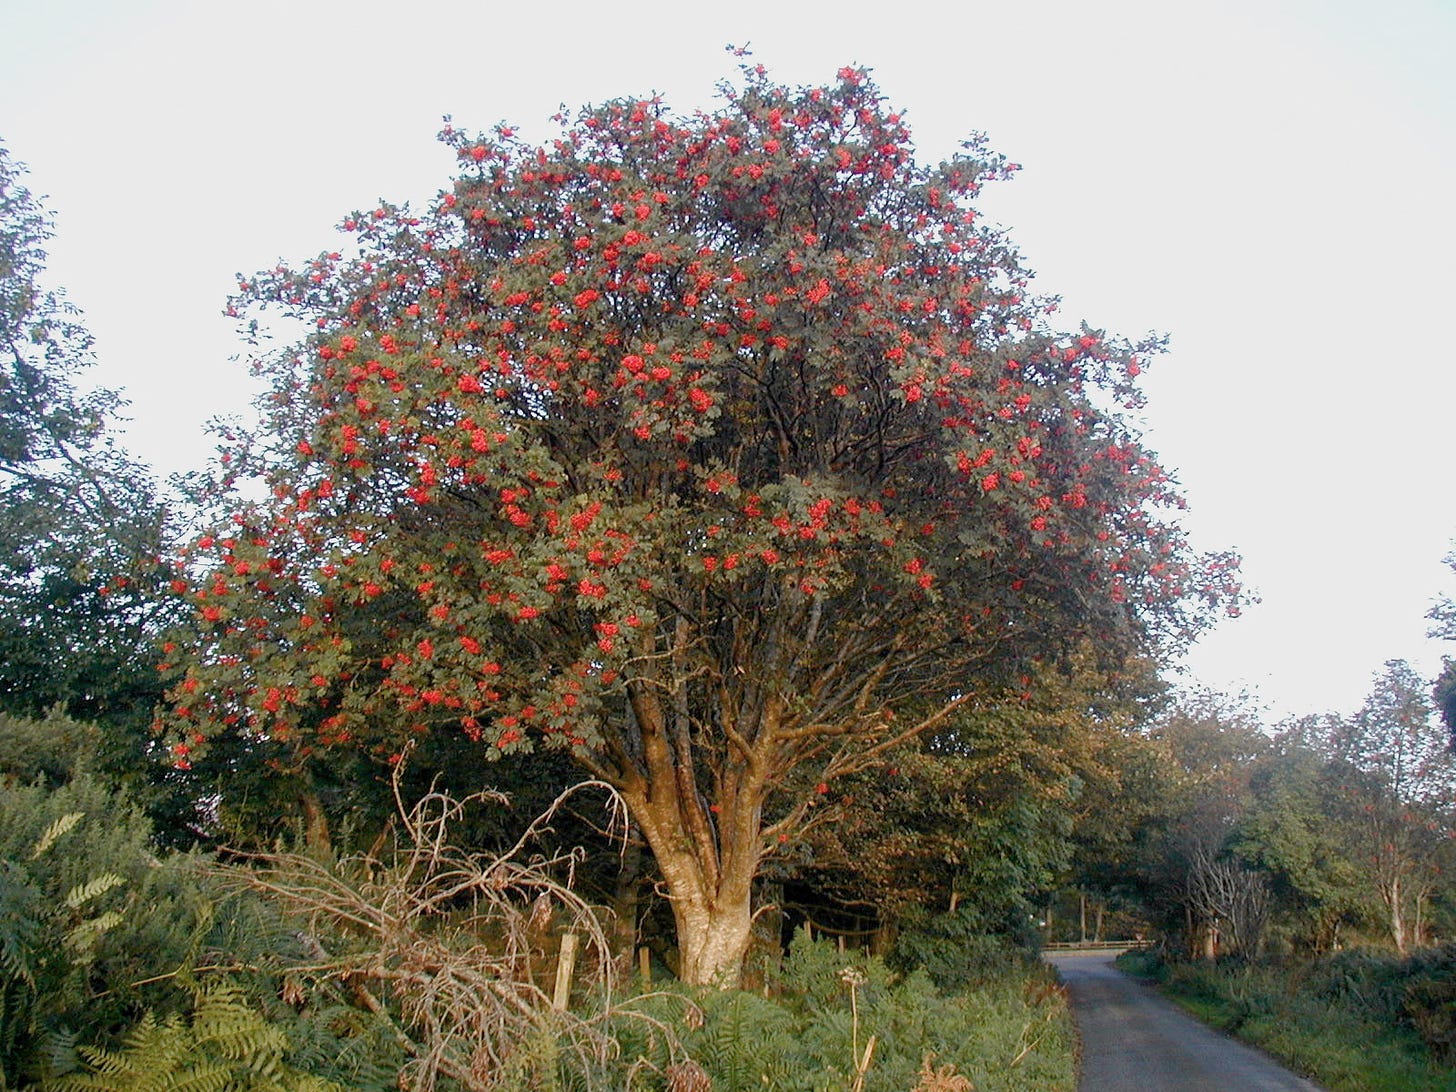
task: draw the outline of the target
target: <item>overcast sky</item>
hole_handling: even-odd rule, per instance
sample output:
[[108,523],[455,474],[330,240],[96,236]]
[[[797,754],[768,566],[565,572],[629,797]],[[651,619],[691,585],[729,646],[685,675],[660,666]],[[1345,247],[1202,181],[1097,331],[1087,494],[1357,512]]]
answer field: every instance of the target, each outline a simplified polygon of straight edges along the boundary
[[1208,4],[1080,0],[1035,2],[751,3],[657,7],[603,3],[373,2],[154,0],[0,0],[0,135],[57,218],[50,268],[98,338],[97,381],[123,388],[132,401],[128,447],[164,473],[199,466],[212,450],[201,426],[212,414],[245,412],[250,388],[232,327],[219,313],[236,275],[333,247],[333,224],[379,198],[425,200],[447,182],[453,161],[434,138],[446,113],[467,129],[509,120],[540,136],[557,107],[657,91],[678,111],[711,106],[716,82],[735,73],[725,44],[744,44],[785,83],[825,82],[846,62],[870,65],[883,92],[905,109],[923,159],[940,159],[974,129],[1024,168],[1017,180],[987,192],[982,211],[1011,228],[1043,292],[1062,296],[1067,324],[1083,319],[1121,335],[1168,332],[1173,348],[1149,370],[1145,434],[1187,490],[1194,540],[1204,549],[1237,548],[1262,603],[1211,635],[1188,660],[1189,679],[1221,690],[1255,689],[1273,716],[1357,707],[1384,660],[1404,657],[1430,675],[1454,646],[1426,640],[1425,610],[1456,583],[1442,559],[1456,537],[1456,367],[1456,64],[1456,1],[1273,0]]

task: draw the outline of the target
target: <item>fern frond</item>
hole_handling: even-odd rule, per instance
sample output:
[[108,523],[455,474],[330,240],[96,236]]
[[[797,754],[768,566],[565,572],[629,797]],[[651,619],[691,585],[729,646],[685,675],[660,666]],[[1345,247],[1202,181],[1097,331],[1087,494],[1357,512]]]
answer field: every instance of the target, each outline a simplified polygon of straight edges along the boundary
[[123,921],[123,916],[118,911],[109,911],[99,916],[82,922],[66,932],[63,943],[66,947],[82,952],[89,950],[99,939],[105,933]]
[[193,1019],[193,1033],[199,1040],[212,1044],[224,1058],[246,1064],[257,1072],[265,1072],[275,1067],[287,1047],[287,1038],[281,1030],[269,1024],[242,1000],[240,992],[230,985],[222,984],[211,987],[200,994]]
[[[237,1087],[229,1067],[215,1065],[185,1075],[171,1081],[165,1086],[166,1092],[228,1092],[229,1089]],[[134,1092],[141,1092],[141,1086],[137,1086]],[[251,1087],[245,1084],[241,1087]]]
[[399,1071],[406,1059],[396,1038],[393,1024],[381,1015],[367,1012],[341,1002],[310,1004],[295,1015],[285,1029],[290,1041],[289,1061],[296,1069],[329,1078],[354,1092],[397,1092]]
[[749,992],[729,991],[703,997],[704,1024],[691,1041],[690,1051],[712,1074],[715,1089],[725,1092],[753,1092],[773,1083],[785,1060],[796,1048],[797,1027],[792,1014],[770,1001]]
[[40,1035],[36,1053],[41,1062],[43,1072],[52,1073],[69,1073],[79,1068],[81,1063],[77,1047],[78,1032],[73,1029],[61,1029],[49,1028]]
[[41,907],[41,896],[25,877],[23,871],[8,861],[0,861],[0,976],[20,981],[33,988],[35,984],[32,956],[39,936],[38,913]]
[[222,982],[197,991],[191,1021],[175,1015],[162,1022],[149,1012],[125,1038],[121,1050],[110,1050],[93,1046],[78,1048],[90,1072],[69,1075],[44,1083],[44,1092],[346,1092],[341,1085],[295,1072],[282,1059],[288,1045],[285,1033],[247,1005],[240,990]]
[[115,873],[107,872],[88,882],[74,886],[67,893],[64,900],[65,905],[71,909],[78,909],[86,903],[125,883],[125,878]]
[[128,1092],[146,1087],[164,1088],[163,1078],[176,1062],[183,1044],[179,1042],[180,1018],[173,1017],[164,1023],[158,1021],[153,1013],[148,1012],[126,1037],[122,1049],[112,1050],[93,1045],[82,1045],[76,1051],[93,1072],[70,1074],[47,1083],[46,1088],[58,1092]]
[[30,860],[37,860],[48,851],[57,840],[75,827],[84,816],[85,812],[72,812],[61,816],[51,823],[44,832],[31,851]]

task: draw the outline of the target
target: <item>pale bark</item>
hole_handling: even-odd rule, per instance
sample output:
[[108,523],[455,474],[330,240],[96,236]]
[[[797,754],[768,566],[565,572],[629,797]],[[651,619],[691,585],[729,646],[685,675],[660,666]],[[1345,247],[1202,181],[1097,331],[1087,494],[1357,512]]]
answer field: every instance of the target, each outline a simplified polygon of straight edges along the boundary
[[1216,923],[1206,923],[1201,927],[1200,948],[1200,957],[1205,961],[1211,962],[1217,959],[1219,951],[1219,932]]
[[1390,932],[1398,954],[1406,955],[1407,943],[1402,901],[1403,895],[1400,874],[1390,876],[1383,893],[1388,908]]
[[679,955],[678,977],[691,984],[736,987],[741,980],[742,964],[749,944],[752,919],[752,888],[761,858],[757,795],[736,794],[732,810],[718,815],[720,822],[707,838],[693,837],[681,813],[700,806],[696,796],[685,801],[675,780],[659,780],[648,790],[625,796],[662,874],[676,927]]
[[749,944],[752,920],[752,879],[757,870],[757,856],[751,862],[737,858],[728,872],[718,871],[716,882],[711,881],[695,857],[684,849],[681,837],[674,838],[655,824],[643,823],[643,831],[663,873],[676,928],[679,954],[678,977],[687,983],[732,988],[740,984],[743,960]]
[[1186,899],[1193,917],[1216,937],[1215,949],[1226,931],[1229,949],[1250,956],[1257,956],[1260,950],[1270,902],[1270,889],[1267,875],[1244,867],[1233,861],[1217,857],[1207,844],[1197,842],[1190,849]]
[[721,632],[707,633],[702,620],[720,608],[703,603],[701,615],[683,609],[671,626],[643,632],[619,723],[607,725],[600,751],[579,758],[594,775],[618,789],[659,869],[677,928],[680,978],[691,984],[737,986],[751,937],[753,882],[767,848],[800,832],[825,813],[822,790],[779,800],[771,822],[763,816],[771,796],[795,767],[814,767],[824,783],[872,765],[881,752],[940,724],[973,694],[957,692],[915,719],[897,722],[880,692],[892,664],[908,671],[919,654],[896,660],[903,634],[888,639],[872,627],[853,627],[833,647],[823,643],[823,600],[801,600],[795,579],[763,587],[765,609],[732,626],[731,645],[720,646]]

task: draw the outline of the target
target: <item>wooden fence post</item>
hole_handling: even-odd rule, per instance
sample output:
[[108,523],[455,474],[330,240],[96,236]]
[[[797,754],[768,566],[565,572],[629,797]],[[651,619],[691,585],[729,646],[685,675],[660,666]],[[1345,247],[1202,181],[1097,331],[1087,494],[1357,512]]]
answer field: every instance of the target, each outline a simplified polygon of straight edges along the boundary
[[579,940],[579,935],[571,931],[563,935],[559,954],[553,1001],[553,1009],[564,1011],[567,1007]]

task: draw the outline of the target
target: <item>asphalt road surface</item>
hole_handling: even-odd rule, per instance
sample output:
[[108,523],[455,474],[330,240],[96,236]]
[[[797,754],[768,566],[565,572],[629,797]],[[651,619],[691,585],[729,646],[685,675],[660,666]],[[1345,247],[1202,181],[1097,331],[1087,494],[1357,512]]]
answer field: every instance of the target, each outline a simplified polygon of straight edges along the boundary
[[1082,1042],[1082,1069],[1078,1092],[1296,1092],[1320,1092],[1319,1086],[1287,1070],[1259,1052],[1201,1024],[1158,995],[1151,986],[1121,973],[1112,965],[1112,955],[1060,952],[1046,955],[1066,983]]

